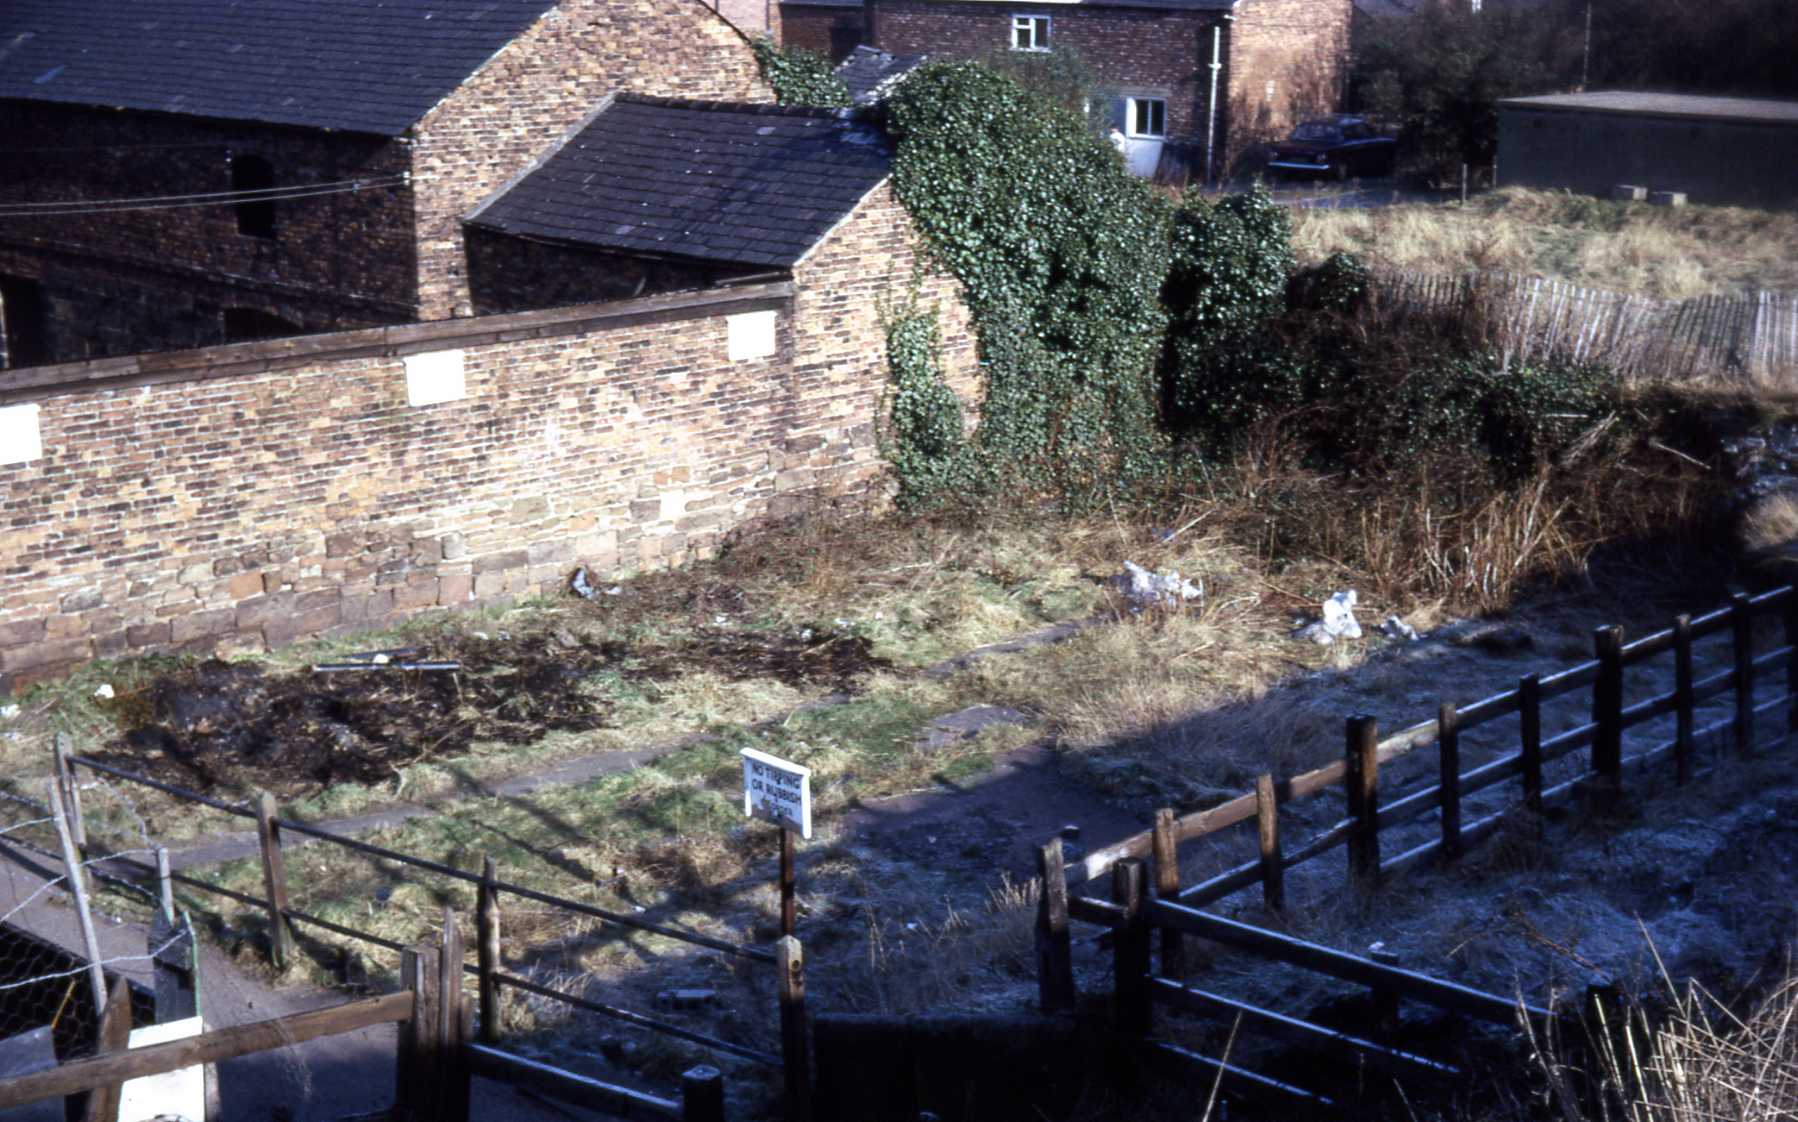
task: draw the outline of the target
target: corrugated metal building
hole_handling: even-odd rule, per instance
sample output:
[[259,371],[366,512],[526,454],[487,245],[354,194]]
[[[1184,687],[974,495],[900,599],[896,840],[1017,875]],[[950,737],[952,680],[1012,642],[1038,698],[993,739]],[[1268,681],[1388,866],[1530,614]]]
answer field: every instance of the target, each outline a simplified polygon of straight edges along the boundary
[[1506,99],[1499,102],[1498,172],[1500,185],[1560,189],[1608,197],[1617,185],[1638,185],[1654,191],[1684,192],[1691,203],[1719,205],[1790,206],[1798,202],[1798,102],[1620,91]]

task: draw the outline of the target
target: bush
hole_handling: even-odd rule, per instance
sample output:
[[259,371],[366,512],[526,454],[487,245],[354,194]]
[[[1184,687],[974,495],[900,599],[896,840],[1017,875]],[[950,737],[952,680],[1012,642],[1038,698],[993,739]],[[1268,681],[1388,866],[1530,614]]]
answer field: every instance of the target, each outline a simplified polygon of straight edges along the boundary
[[852,102],[848,89],[836,74],[829,58],[821,53],[797,47],[778,47],[768,37],[753,40],[752,46],[762,75],[774,89],[778,101],[782,106],[848,107]]
[[1052,486],[1072,502],[1083,502],[1146,478],[1162,466],[1165,447],[1157,422],[1155,368],[1166,320],[1157,297],[1168,261],[1166,204],[1126,172],[1117,154],[1090,135],[1081,116],[1050,104],[992,69],[973,63],[934,63],[911,73],[883,106],[887,129],[895,141],[894,187],[937,258],[961,281],[976,324],[987,381],[982,418],[973,443],[988,478],[1008,477]]

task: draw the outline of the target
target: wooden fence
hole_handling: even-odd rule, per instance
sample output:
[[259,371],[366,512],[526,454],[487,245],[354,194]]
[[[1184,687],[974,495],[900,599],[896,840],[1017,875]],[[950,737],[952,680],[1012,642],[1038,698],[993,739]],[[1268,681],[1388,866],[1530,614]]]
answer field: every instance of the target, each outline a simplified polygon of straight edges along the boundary
[[[59,737],[55,755],[56,783],[70,808],[75,836],[86,838],[75,773],[81,768],[255,822],[264,893],[260,898],[169,869],[163,854],[154,866],[125,857],[108,862],[112,873],[182,885],[258,910],[269,918],[271,964],[282,970],[294,956],[294,925],[309,926],[395,952],[403,957],[412,951],[404,944],[296,909],[289,900],[283,838],[295,835],[471,885],[476,899],[474,963],[463,961],[462,969],[477,978],[478,1042],[470,1053],[478,1070],[495,1077],[517,1079],[585,1106],[608,1103],[610,1112],[622,1117],[684,1117],[668,1100],[605,1084],[540,1064],[497,1055],[494,1046],[501,1042],[500,994],[507,988],[783,1071],[789,1122],[810,1122],[811,1081],[802,944],[790,935],[778,941],[773,949],[739,944],[557,896],[501,879],[491,857],[477,873],[383,847],[313,825],[280,817],[273,797],[261,792],[250,806],[240,806],[69,752]],[[502,901],[508,895],[559,911],[661,936],[775,970],[781,1035],[779,1052],[709,1035],[644,1013],[615,1006],[502,970]],[[463,957],[463,943],[458,936],[454,952]]]
[[667,1099],[577,1076],[472,1041],[473,1009],[461,986],[462,941],[454,916],[446,911],[444,927],[436,943],[403,950],[400,992],[274,1019],[218,1029],[180,1040],[128,1050],[132,1008],[125,980],[116,982],[103,1015],[95,1054],[0,1083],[0,1111],[51,1098],[84,1095],[83,1122],[118,1122],[121,1086],[127,1081],[273,1050],[388,1023],[400,1025],[396,1051],[394,1119],[398,1122],[470,1122],[471,1076],[477,1072],[528,1084],[559,1099],[627,1118],[670,1119],[680,1122],[724,1122],[722,1073],[702,1064],[684,1072],[680,1100]]
[[[1038,852],[1043,881],[1037,920],[1040,1004],[1046,1013],[1074,1007],[1070,919],[1102,924],[1114,932],[1116,1007],[1121,1028],[1146,1034],[1153,1001],[1240,1021],[1242,1027],[1350,1052],[1367,1061],[1419,1071],[1443,1065],[1183,985],[1182,941],[1193,934],[1312,971],[1370,986],[1393,1002],[1402,994],[1466,1015],[1511,1024],[1520,1012],[1547,1017],[1542,1010],[1198,910],[1258,883],[1270,911],[1285,909],[1285,871],[1340,847],[1346,848],[1348,883],[1362,888],[1433,858],[1452,860],[1518,813],[1532,813],[1582,792],[1600,807],[1618,799],[1626,775],[1671,760],[1676,783],[1693,778],[1699,741],[1724,734],[1739,754],[1753,751],[1757,718],[1783,710],[1787,732],[1798,730],[1798,593],[1786,586],[1757,596],[1736,595],[1728,605],[1627,643],[1616,625],[1595,630],[1593,659],[1549,675],[1527,674],[1515,687],[1463,707],[1444,703],[1435,718],[1382,738],[1372,717],[1349,717],[1342,760],[1286,780],[1263,774],[1252,791],[1216,807],[1182,816],[1164,808],[1150,829],[1098,850],[1067,867],[1057,840]],[[1191,886],[1180,884],[1179,845],[1255,821],[1259,856]],[[1343,786],[1347,813],[1344,818],[1287,853],[1281,838],[1280,807]],[[1438,749],[1438,782],[1387,804],[1379,799],[1381,765],[1433,744]],[[1517,750],[1463,772],[1460,741],[1473,728],[1516,714]],[[1591,719],[1545,738],[1541,727],[1543,702],[1590,688]],[[1671,653],[1672,688],[1626,705],[1626,671]],[[1244,1089],[1319,1101],[1321,1096],[1173,1048],[1182,1061],[1226,1072]],[[1440,811],[1438,836],[1383,858],[1381,831]],[[1463,819],[1465,797],[1512,779],[1520,781],[1517,801],[1471,822]],[[1696,679],[1692,647],[1698,639],[1728,634],[1730,668]],[[1676,719],[1672,736],[1626,758],[1624,734],[1629,728],[1670,715]],[[1589,761],[1571,778],[1545,786],[1544,766],[1587,748]],[[1757,655],[1755,625],[1766,615],[1778,618],[1784,643]],[[1698,703],[1731,694],[1730,716],[1703,727],[1695,725]],[[1110,900],[1087,898],[1071,890],[1111,873]],[[1758,681],[1782,669],[1784,682],[1776,697],[1759,698]],[[1161,931],[1161,977],[1150,970],[1151,940]]]
[[1507,365],[1551,358],[1605,364],[1630,380],[1703,380],[1798,387],[1798,294],[1769,291],[1671,301],[1583,287],[1561,280],[1507,273],[1488,273],[1460,276],[1391,271],[1377,276],[1374,284],[1383,304],[1400,310],[1457,311],[1488,315]]

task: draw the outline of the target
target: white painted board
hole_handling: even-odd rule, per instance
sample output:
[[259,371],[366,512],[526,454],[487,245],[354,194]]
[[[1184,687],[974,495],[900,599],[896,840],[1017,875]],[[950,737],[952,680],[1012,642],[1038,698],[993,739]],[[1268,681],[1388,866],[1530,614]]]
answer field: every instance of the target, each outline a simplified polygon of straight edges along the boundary
[[[192,1122],[206,1122],[206,1094],[205,1065],[196,1065],[174,1071],[127,1081],[122,1086],[119,1122],[141,1122],[161,1118],[177,1118]],[[137,1048],[200,1035],[204,1030],[202,1018],[196,1016],[131,1030],[128,1047]]]
[[36,403],[0,406],[0,464],[13,464],[29,462],[43,457],[40,423],[40,406]]
[[462,400],[466,395],[464,351],[459,348],[404,356],[409,405],[420,406]]
[[764,820],[798,832],[808,840],[812,835],[811,801],[809,785],[810,769],[756,750],[746,748],[741,750],[744,772],[744,808],[747,816]]
[[777,311],[765,310],[726,316],[728,359],[733,362],[772,357],[777,351]]

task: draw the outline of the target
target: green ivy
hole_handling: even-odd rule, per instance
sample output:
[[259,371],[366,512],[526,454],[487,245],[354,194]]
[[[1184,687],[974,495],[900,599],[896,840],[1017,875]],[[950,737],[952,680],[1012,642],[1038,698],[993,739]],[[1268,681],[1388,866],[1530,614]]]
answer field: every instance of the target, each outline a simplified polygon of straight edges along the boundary
[[1035,96],[1011,79],[975,63],[935,63],[910,74],[883,107],[886,127],[896,143],[894,187],[937,258],[962,282],[975,322],[986,382],[982,418],[971,449],[984,479],[1051,486],[1072,502],[1088,501],[1145,479],[1165,465],[1166,443],[1157,422],[1156,360],[1167,321],[1158,297],[1168,258],[1168,206],[1125,170],[1117,154],[1091,136],[1082,117]]
[[798,47],[777,47],[769,37],[753,40],[752,46],[762,75],[774,89],[779,104],[784,106],[849,107],[852,99],[846,86],[836,74],[829,58],[821,53]]
[[890,429],[883,433],[882,450],[891,464],[899,484],[898,506],[909,511],[926,507],[972,482],[969,474],[973,469],[964,436],[964,422],[960,401],[944,380],[940,362],[940,336],[936,314],[908,307],[887,320],[886,337],[890,384],[889,400],[882,414],[890,419]]

